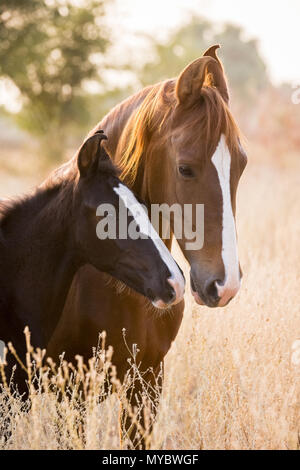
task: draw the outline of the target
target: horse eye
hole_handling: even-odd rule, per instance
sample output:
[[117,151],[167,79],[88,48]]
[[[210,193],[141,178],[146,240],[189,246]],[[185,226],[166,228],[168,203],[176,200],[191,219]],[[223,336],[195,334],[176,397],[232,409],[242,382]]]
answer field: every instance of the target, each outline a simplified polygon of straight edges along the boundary
[[194,174],[193,170],[189,167],[185,165],[181,165],[180,167],[179,165],[179,173],[183,176],[187,178],[190,178],[194,176]]

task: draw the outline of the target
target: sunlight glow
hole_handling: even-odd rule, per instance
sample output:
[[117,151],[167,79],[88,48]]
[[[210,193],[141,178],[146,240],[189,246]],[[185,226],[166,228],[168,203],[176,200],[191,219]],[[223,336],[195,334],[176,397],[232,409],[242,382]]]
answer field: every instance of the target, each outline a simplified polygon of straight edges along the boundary
[[[196,15],[203,16],[214,22],[221,27],[224,22],[230,22],[242,26],[247,37],[257,39],[260,51],[267,65],[271,80],[276,84],[283,82],[299,81],[300,75],[297,46],[300,42],[300,30],[299,26],[300,10],[300,0],[293,0],[266,2],[259,0],[249,0],[241,2],[237,0],[229,0],[225,2],[221,0],[163,0],[153,0],[149,2],[137,0],[116,0],[107,6],[111,21],[111,28],[115,29],[127,49],[138,61],[141,54],[150,54],[143,45],[137,46],[137,40],[133,35],[143,33],[163,40],[180,25],[188,21],[191,16]],[[22,106],[18,90],[12,83],[5,79],[0,79],[0,106],[2,105],[11,112],[18,112]],[[72,0],[76,3],[82,0]],[[46,1],[51,5],[51,0]]]
[[300,76],[297,46],[300,42],[300,30],[299,26],[300,10],[300,0],[293,0],[266,2],[259,0],[248,0],[242,2],[238,0],[187,0],[183,1],[179,0],[153,0],[149,2],[137,0],[116,0],[115,10],[116,14],[114,21],[121,24],[128,30],[153,34],[157,37],[163,37],[172,29],[188,20],[190,14],[202,16],[216,23],[230,22],[242,26],[247,36],[258,39],[260,50],[268,66],[271,79],[276,82],[297,80]]

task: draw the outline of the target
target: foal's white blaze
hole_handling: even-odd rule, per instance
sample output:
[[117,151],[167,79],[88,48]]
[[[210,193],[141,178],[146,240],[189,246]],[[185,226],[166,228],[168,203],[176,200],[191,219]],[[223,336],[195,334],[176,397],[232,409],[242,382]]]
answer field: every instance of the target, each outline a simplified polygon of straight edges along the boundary
[[[120,183],[117,188],[115,186],[114,190],[122,200],[124,204],[131,213],[137,225],[142,233],[152,240],[159,253],[161,258],[168,268],[172,276],[168,280],[169,283],[173,288],[176,294],[176,298],[172,304],[173,305],[182,300],[184,294],[185,282],[183,277],[176,263],[168,249],[165,245],[152,225],[144,209],[135,197],[133,193],[127,187]],[[153,304],[159,308],[165,308],[166,306],[162,300],[157,300]]]
[[225,278],[223,286],[217,283],[216,285],[220,299],[219,306],[223,306],[238,292],[240,285],[239,263],[238,258],[237,244],[235,223],[232,209],[230,185],[230,174],[231,158],[229,150],[227,146],[225,137],[223,134],[212,158],[212,162],[216,168],[221,188],[223,203],[222,226],[222,256],[225,272]]

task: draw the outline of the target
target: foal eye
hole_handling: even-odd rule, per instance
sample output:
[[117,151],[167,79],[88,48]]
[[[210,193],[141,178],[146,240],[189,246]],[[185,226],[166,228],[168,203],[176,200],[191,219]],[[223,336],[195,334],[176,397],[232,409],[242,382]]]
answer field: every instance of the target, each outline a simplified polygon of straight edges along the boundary
[[179,173],[183,176],[187,178],[190,178],[194,176],[194,172],[193,171],[189,166],[185,165],[180,165],[179,168]]

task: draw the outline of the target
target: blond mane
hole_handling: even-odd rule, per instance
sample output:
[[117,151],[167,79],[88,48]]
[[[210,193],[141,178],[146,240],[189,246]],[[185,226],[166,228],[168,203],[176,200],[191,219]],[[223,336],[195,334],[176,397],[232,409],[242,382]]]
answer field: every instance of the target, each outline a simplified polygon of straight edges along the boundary
[[[140,106],[133,114],[126,127],[126,144],[120,159],[121,176],[129,183],[134,184],[142,156],[149,148],[151,136],[155,129],[155,139],[166,137],[174,121],[171,115],[176,108],[177,120],[180,116],[180,111],[175,94],[175,80],[167,80],[152,87]],[[182,129],[190,131],[191,139],[196,143],[200,135],[205,135],[206,153],[211,156],[216,135],[218,139],[221,133],[225,134],[228,147],[232,152],[236,151],[239,145],[240,132],[227,105],[216,88],[205,84],[201,91],[201,97],[188,109],[181,110],[190,115],[187,124],[183,124]],[[195,134],[195,127],[202,131]]]

